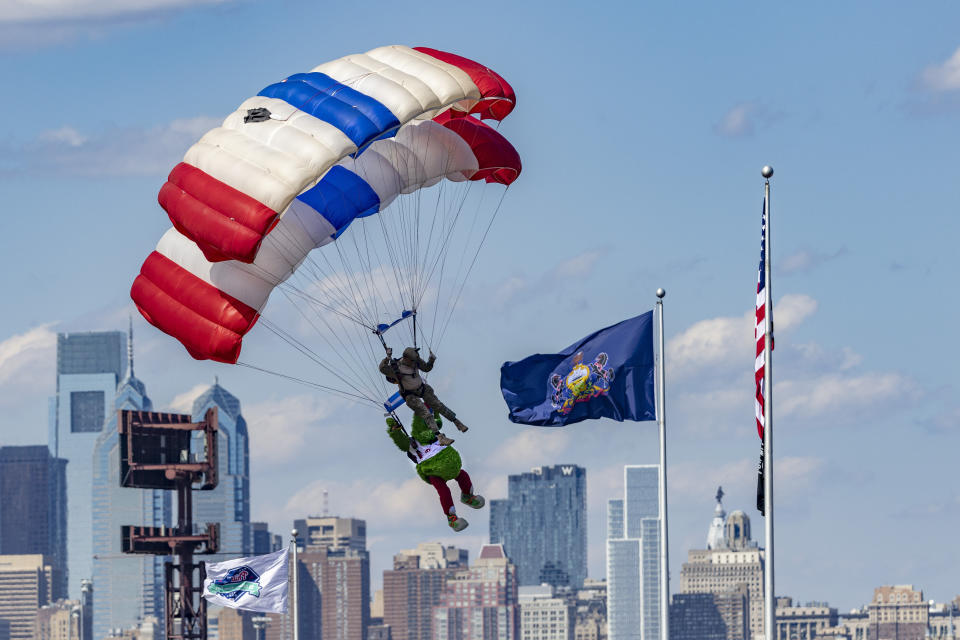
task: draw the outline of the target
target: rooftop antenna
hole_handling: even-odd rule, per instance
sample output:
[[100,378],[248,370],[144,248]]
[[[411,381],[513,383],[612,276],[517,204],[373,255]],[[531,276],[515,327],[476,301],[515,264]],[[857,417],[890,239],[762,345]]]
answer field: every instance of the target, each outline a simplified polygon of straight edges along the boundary
[[134,352],[133,337],[132,314],[129,317],[128,342],[127,348],[128,354],[128,366],[129,378],[134,378]]
[[323,489],[322,517],[329,517],[329,498],[327,489]]

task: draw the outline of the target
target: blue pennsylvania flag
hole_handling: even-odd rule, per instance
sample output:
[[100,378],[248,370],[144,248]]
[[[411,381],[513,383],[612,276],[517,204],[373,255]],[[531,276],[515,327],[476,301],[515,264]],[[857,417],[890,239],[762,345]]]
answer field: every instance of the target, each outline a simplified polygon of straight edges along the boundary
[[501,369],[501,391],[510,411],[509,419],[516,423],[544,426],[560,426],[585,420],[605,417],[615,420],[655,420],[654,379],[653,315],[652,311],[595,332],[556,354],[536,354],[517,362],[506,362]]

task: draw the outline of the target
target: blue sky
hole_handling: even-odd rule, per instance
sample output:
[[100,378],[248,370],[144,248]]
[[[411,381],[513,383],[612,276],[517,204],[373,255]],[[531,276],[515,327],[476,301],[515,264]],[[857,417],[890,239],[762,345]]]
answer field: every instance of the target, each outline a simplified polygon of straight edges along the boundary
[[[758,445],[752,420],[752,310],[758,252],[763,163],[774,165],[773,194],[777,496],[777,593],[849,609],[870,600],[875,585],[913,583],[939,602],[956,597],[954,533],[960,523],[960,492],[953,469],[960,437],[956,295],[960,147],[955,142],[960,120],[960,6],[942,2],[919,9],[894,2],[786,7],[771,5],[497,2],[480,5],[365,3],[362,15],[348,3],[149,0],[15,2],[0,15],[0,84],[5,87],[0,133],[0,188],[4,225],[0,246],[0,281],[6,302],[0,322],[0,443],[26,444],[46,441],[46,397],[53,392],[56,331],[125,329],[130,312],[129,285],[169,222],[155,199],[166,174],[195,140],[263,86],[331,59],[390,43],[431,46],[480,60],[506,77],[518,92],[518,107],[499,127],[523,156],[524,173],[508,192],[430,380],[472,428],[456,440],[467,467],[488,499],[505,496],[506,476],[540,464],[575,463],[588,467],[590,576],[603,577],[603,505],[622,491],[622,465],[657,461],[653,424],[583,423],[560,431],[510,425],[498,389],[499,365],[535,352],[558,350],[591,331],[651,308],[657,286],[666,290],[671,563],[674,588],[687,550],[703,546],[717,484],[725,486],[727,510],[744,509],[762,539],[763,521],[752,508]],[[455,541],[475,554],[487,534],[486,511],[460,536],[448,535],[431,489],[418,481],[384,435],[378,414],[257,372],[190,359],[179,345],[135,316],[138,373],[158,407],[181,409],[215,376],[241,399],[252,433],[252,515],[284,531],[293,518],[320,511],[325,488],[334,512],[368,519],[375,583],[395,552],[425,540]],[[248,351],[268,368],[304,372],[258,328],[248,338]]]

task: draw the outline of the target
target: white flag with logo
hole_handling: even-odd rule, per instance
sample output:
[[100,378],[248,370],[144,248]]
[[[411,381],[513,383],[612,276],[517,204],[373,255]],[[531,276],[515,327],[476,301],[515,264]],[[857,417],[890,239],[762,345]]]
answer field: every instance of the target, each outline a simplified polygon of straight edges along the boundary
[[207,563],[206,568],[207,575],[203,587],[203,597],[217,606],[254,611],[284,613],[287,609],[288,587],[288,548],[273,553],[217,563]]

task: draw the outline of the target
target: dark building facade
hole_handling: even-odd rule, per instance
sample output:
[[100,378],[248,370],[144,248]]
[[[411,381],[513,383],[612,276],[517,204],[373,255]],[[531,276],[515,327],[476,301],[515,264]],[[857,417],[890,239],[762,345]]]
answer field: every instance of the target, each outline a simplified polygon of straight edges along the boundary
[[509,559],[516,565],[520,586],[535,586],[545,582],[557,586],[566,586],[576,589],[581,587],[587,572],[586,547],[587,526],[586,519],[586,469],[574,465],[557,465],[550,467],[536,467],[531,472],[508,476],[508,498],[490,501],[490,544],[501,544]]
[[717,607],[712,594],[704,593],[694,594],[674,594],[670,606],[669,614],[670,618],[670,640],[727,640],[727,627]]
[[42,554],[52,570],[52,596],[54,600],[67,597],[67,545],[66,532],[67,522],[66,469],[67,461],[52,456],[46,445],[0,447],[0,555]]

